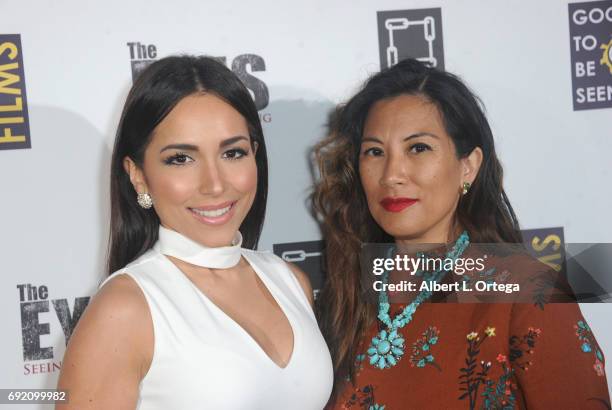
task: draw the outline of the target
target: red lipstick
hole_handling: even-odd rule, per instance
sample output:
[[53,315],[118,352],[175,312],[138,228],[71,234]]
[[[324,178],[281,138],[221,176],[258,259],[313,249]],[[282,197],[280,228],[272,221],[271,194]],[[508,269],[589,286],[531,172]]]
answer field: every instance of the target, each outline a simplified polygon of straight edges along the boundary
[[395,198],[387,197],[380,202],[384,209],[390,212],[399,212],[408,207],[412,205],[418,201],[417,199],[399,197]]

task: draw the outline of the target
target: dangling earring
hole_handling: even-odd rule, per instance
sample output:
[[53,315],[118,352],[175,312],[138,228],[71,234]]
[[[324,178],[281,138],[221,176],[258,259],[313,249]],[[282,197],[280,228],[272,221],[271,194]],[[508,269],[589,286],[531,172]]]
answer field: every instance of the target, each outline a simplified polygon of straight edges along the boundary
[[472,185],[468,182],[464,182],[463,184],[462,191],[462,195],[463,195],[467,194],[471,186]]
[[137,201],[140,206],[144,209],[149,209],[152,207],[153,203],[152,197],[147,193],[138,193],[137,197]]

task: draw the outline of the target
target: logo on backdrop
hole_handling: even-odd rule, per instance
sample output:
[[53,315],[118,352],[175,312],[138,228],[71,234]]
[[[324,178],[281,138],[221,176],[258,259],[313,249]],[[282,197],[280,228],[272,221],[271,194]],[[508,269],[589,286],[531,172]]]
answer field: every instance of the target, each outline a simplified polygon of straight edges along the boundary
[[89,302],[90,297],[83,297],[75,298],[72,313],[69,308],[68,299],[59,299],[49,300],[49,291],[47,285],[33,285],[28,283],[16,285],[20,304],[24,366],[24,375],[57,372],[61,367],[61,360],[55,359],[53,346],[44,346],[40,339],[51,334],[51,324],[42,320],[40,314],[50,311],[51,304],[65,336],[66,345],[79,319]]
[[570,46],[572,70],[573,110],[581,110],[612,107],[612,4],[608,1],[569,3]]
[[[316,298],[325,281],[325,244],[323,240],[313,241],[273,244],[273,252],[287,262],[294,263],[304,271],[309,277]],[[523,242],[527,250],[532,256],[556,271],[560,271],[563,267],[565,262],[565,255],[563,251],[564,239],[564,232],[562,226],[552,228],[541,228],[521,231],[523,236]]]
[[391,67],[406,58],[411,57],[430,64],[444,70],[444,62],[441,8],[424,9],[381,11],[377,12],[380,62],[381,69]]
[[541,262],[547,265],[557,272],[561,271],[565,262],[564,245],[564,232],[563,227],[554,227],[550,228],[541,228],[521,231],[523,238],[523,243],[530,254]]
[[128,42],[127,45],[129,49],[132,75],[132,81],[134,82],[139,73],[145,69],[150,64],[156,60],[157,54],[157,49],[155,45],[151,44],[148,45],[137,42]]
[[16,149],[31,148],[30,134],[25,81],[22,52],[21,39],[19,34],[4,35],[0,33],[0,149]]
[[[269,105],[269,91],[266,83],[252,73],[267,71],[265,61],[261,56],[253,54],[242,54],[235,57],[229,66],[227,57],[223,56],[214,58],[231,69],[241,80],[253,97],[256,106],[259,112]],[[156,46],[152,44],[145,44],[138,42],[128,42],[127,45],[129,49],[130,55],[132,74],[132,80],[134,81],[141,71],[157,59],[158,52]],[[260,112],[260,120],[265,123],[271,122],[271,114]]]

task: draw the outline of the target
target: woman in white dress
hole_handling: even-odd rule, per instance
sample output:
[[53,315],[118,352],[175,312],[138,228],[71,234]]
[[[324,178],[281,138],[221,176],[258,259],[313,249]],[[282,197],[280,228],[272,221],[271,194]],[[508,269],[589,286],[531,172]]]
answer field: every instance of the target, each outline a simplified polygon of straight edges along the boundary
[[264,220],[267,192],[267,157],[258,113],[247,89],[229,69],[211,58],[180,56],[161,59],[142,71],[127,97],[115,143],[111,167],[111,232],[108,268],[110,275],[83,314],[68,344],[57,388],[69,391],[69,404],[58,405],[57,409],[322,409],[330,395],[333,375],[329,352],[317,326],[312,309],[312,291],[306,274],[270,253],[255,251]]

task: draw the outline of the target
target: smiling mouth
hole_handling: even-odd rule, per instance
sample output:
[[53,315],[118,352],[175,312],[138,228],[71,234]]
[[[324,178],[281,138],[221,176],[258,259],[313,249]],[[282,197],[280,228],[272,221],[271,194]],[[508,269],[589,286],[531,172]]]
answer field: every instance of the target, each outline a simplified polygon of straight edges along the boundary
[[224,215],[229,212],[232,207],[233,207],[234,203],[231,203],[231,204],[223,208],[216,209],[212,210],[205,210],[194,208],[190,208],[191,211],[201,216],[203,216],[209,218],[216,218]]
[[188,208],[191,213],[200,221],[204,223],[216,225],[223,224],[231,218],[237,201],[233,201],[217,205],[194,208]]

